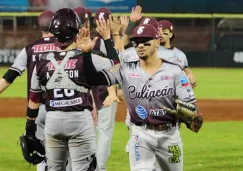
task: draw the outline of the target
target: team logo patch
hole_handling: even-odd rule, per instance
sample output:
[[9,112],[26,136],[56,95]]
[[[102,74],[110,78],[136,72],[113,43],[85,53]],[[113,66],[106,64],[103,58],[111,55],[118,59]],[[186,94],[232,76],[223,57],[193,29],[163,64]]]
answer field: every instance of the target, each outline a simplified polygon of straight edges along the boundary
[[186,76],[185,76],[181,78],[180,81],[180,82],[183,87],[187,87],[189,84],[188,80]]
[[172,80],[173,77],[171,76],[161,76],[161,80]]
[[53,107],[61,107],[74,106],[78,104],[82,104],[82,98],[81,97],[77,98],[68,100],[50,100],[50,106]]
[[136,110],[137,115],[142,119],[143,119],[143,120],[147,118],[147,112],[145,108],[139,105],[138,105],[135,110]]
[[129,78],[140,78],[140,75],[136,73],[130,73],[128,74]]

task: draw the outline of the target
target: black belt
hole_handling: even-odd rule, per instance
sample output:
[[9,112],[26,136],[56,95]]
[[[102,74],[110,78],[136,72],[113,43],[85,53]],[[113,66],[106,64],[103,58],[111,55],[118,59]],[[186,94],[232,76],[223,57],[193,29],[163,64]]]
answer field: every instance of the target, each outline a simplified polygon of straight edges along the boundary
[[134,125],[141,126],[142,126],[146,128],[147,129],[158,131],[165,131],[172,127],[175,127],[176,125],[177,124],[168,123],[158,124],[154,125],[156,124],[146,123],[139,123],[141,124],[136,124]]

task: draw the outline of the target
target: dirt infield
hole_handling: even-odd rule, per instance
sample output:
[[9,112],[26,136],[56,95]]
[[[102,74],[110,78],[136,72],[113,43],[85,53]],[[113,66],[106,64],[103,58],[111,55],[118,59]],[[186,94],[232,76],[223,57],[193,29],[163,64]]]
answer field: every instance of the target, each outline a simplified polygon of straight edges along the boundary
[[[199,106],[200,110],[203,114],[206,121],[215,121],[236,120],[243,120],[243,100],[198,100],[197,105]],[[25,115],[27,102],[26,99],[22,98],[1,98],[0,101],[0,117],[24,117]],[[117,122],[118,121],[123,121],[125,120],[126,112],[126,103],[122,102],[118,104],[118,109],[116,117]]]

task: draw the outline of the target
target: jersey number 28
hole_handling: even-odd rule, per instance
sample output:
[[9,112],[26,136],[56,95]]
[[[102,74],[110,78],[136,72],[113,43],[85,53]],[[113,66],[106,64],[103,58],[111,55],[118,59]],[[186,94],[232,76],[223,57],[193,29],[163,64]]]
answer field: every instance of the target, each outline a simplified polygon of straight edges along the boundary
[[64,96],[67,97],[71,97],[75,94],[74,90],[66,89],[54,89],[54,98],[63,98]]

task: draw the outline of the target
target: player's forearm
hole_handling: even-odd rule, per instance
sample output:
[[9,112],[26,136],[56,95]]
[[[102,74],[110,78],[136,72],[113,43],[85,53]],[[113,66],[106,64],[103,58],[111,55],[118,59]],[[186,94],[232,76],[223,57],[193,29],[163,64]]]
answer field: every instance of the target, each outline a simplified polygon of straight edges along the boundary
[[113,37],[114,44],[116,49],[118,49],[120,52],[124,50],[123,40],[122,39],[119,34],[115,34]]
[[134,30],[136,26],[136,22],[129,21],[129,23],[125,31],[125,34],[123,36],[123,45],[125,46],[129,44],[129,40],[133,33],[133,29]]
[[33,100],[29,100],[27,111],[27,119],[30,120],[35,120],[37,118],[39,110],[39,107],[40,103],[32,101]]
[[91,53],[89,52],[84,52],[83,55],[83,62],[84,72],[88,83],[93,86],[102,85],[109,85],[107,80],[106,77],[103,72],[97,72],[97,71],[92,61]]
[[93,104],[93,110],[96,110],[96,105],[93,94],[93,91],[91,89],[90,94],[92,98]]
[[123,46],[126,47],[129,43],[129,39],[131,37],[125,34],[124,35],[122,38]]
[[10,83],[8,82],[3,78],[1,78],[0,81],[0,94],[7,88],[10,86]]
[[104,40],[104,41],[107,52],[107,58],[111,59],[111,60],[119,62],[119,59],[118,54],[116,50],[113,46],[113,44],[111,40],[112,39],[108,39]]

